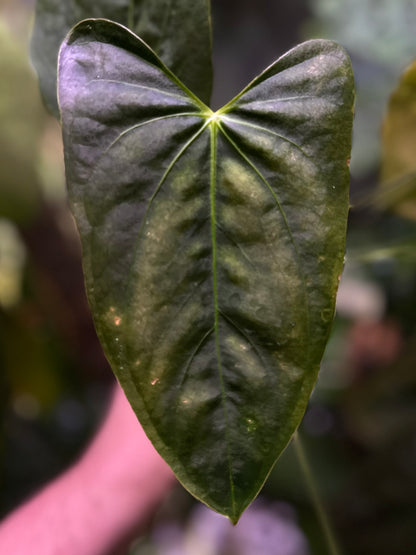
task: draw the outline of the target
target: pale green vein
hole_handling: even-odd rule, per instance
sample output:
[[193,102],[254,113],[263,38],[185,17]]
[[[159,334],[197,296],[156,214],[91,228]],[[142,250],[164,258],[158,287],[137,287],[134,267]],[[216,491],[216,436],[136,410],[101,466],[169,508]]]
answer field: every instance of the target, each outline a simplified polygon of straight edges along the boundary
[[[202,133],[209,123],[205,122],[203,126],[188,140],[174,157],[163,174],[154,191],[149,200],[140,226],[133,247],[134,256],[126,282],[127,286],[125,290],[129,291],[131,286],[130,282],[132,278],[132,273],[134,269],[136,255],[138,250],[137,245],[141,238],[144,228],[147,223],[147,219],[149,212],[156,197],[168,176],[178,161],[193,143]],[[126,298],[129,298],[128,293]]]
[[86,181],[90,181],[94,175],[95,172],[99,169],[99,165],[101,161],[116,144],[129,133],[141,127],[160,121],[172,118],[181,117],[187,117],[191,116],[200,117],[204,117],[199,113],[189,113],[185,112],[174,114],[166,115],[150,119],[130,127],[126,129],[121,133],[110,144],[98,157],[94,165],[91,169]]
[[165,171],[149,201],[145,214],[143,218],[143,223],[145,223],[147,214],[155,198],[169,174],[172,170],[175,165],[178,161],[184,154],[187,150],[202,133],[208,125],[208,122],[205,122],[203,126],[192,136],[178,152],[170,163]]
[[290,241],[294,250],[301,279],[305,304],[307,308],[307,317],[306,326],[309,337],[310,334],[310,310],[309,301],[307,293],[306,279],[302,267],[301,260],[297,245],[290,227],[284,210],[276,193],[268,181],[252,161],[247,156],[226,132],[220,123],[217,125],[226,139],[266,186],[273,198],[278,208],[289,236]]
[[[159,332],[161,337],[165,335],[165,330],[171,329],[171,322],[174,322],[178,320],[180,314],[186,306],[190,300],[194,297],[195,293],[199,288],[206,280],[206,277],[195,284],[192,290],[181,303],[179,306],[174,306],[175,310],[173,314],[171,312],[169,315],[169,320],[167,317],[164,322],[164,327],[160,326]],[[176,297],[175,292],[170,296],[175,299]],[[175,303],[171,303],[172,305]]]
[[108,146],[100,157],[106,154],[123,138],[128,134],[133,131],[146,125],[154,123],[160,121],[173,118],[180,117],[192,117],[190,116],[199,117],[203,117],[202,113],[185,112],[180,113],[172,114],[150,119],[140,123],[132,126],[126,129],[121,133],[118,136],[112,143]]
[[238,118],[226,116],[220,116],[223,121],[234,123],[237,125],[248,127],[273,135],[285,142],[289,143],[300,151],[307,158],[311,159],[311,157],[304,151],[302,147],[295,142],[282,135],[271,130],[267,128],[253,123],[245,122]]
[[180,391],[185,381],[187,376],[191,365],[196,356],[208,339],[210,335],[214,332],[214,326],[212,326],[203,336],[190,356],[186,364],[181,380],[180,384],[177,386]]
[[225,231],[221,224],[217,223],[217,228],[221,230],[221,231],[228,241],[235,245],[239,250],[242,254],[245,259],[249,262],[253,269],[257,271],[257,267],[239,243]]
[[255,344],[251,339],[240,327],[236,322],[221,310],[220,311],[221,316],[227,321],[228,321],[231,326],[235,328],[235,329],[246,341],[250,345],[260,361],[263,368],[266,369],[270,366],[264,363],[263,358],[260,354]]
[[[182,95],[169,92],[153,87],[136,83],[129,83],[122,81],[117,80],[105,79],[97,78],[99,79],[93,79],[88,82],[87,86],[91,83],[111,83],[133,88],[137,88],[151,91],[157,93],[161,95],[179,99],[182,101],[188,100],[189,101],[193,101],[193,99],[188,97],[188,95]],[[200,108],[199,104],[196,105]],[[196,104],[194,101],[192,104]]]
[[231,499],[232,513],[235,519],[236,513],[236,508],[234,486],[232,471],[232,458],[230,448],[230,441],[228,428],[229,424],[226,395],[223,374],[219,337],[219,315],[218,294],[217,271],[216,218],[216,180],[217,148],[217,125],[214,121],[210,126],[211,134],[211,157],[210,180],[210,202],[211,222],[212,256],[213,288],[214,306],[214,324],[216,351],[217,356],[219,377],[220,382],[222,403],[224,412],[228,467]]
[[314,95],[304,95],[300,96],[296,96],[280,98],[260,99],[256,99],[245,102],[240,102],[238,107],[247,106],[254,103],[255,104],[279,103],[290,101],[296,101],[310,99],[322,99],[321,97]]

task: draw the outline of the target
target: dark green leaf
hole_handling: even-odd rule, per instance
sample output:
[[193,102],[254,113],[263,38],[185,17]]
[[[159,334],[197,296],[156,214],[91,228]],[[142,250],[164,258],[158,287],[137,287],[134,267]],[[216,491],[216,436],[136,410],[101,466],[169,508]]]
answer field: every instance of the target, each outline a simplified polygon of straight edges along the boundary
[[208,103],[210,98],[212,82],[210,5],[208,0],[83,0],[36,0],[36,15],[31,50],[32,60],[38,74],[41,90],[46,105],[55,116],[59,117],[56,95],[56,72],[58,51],[61,43],[70,29],[81,20],[88,18],[106,18],[125,25],[135,32],[154,49],[161,58],[193,92]]
[[215,114],[191,94],[140,39],[119,25],[93,19],[77,26],[62,47],[59,65],[59,90],[69,194],[82,239],[87,289],[100,339],[114,370],[150,439],[187,489],[199,499],[236,522],[244,508],[252,501],[301,419],[315,380],[333,317],[335,296],[343,262],[348,202],[348,175],[353,95],[353,81],[349,60],[342,48],[330,41],[309,41],[292,50],[267,69],[231,102]]

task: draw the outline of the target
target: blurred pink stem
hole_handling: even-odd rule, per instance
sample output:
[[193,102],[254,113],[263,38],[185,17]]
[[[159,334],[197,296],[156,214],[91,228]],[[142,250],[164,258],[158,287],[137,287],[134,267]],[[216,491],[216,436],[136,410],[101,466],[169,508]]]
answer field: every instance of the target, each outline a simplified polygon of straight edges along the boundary
[[101,428],[80,460],[31,499],[11,514],[0,526],[0,553],[18,555],[114,555],[134,538],[168,492],[174,481],[173,473],[156,452],[140,426],[120,387],[117,387],[109,412]]

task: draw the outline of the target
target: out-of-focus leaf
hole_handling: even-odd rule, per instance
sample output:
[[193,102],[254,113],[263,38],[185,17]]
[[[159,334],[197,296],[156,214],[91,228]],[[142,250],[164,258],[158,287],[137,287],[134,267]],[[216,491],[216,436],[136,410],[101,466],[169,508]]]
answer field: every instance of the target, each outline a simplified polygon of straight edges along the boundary
[[391,96],[386,117],[383,125],[382,148],[381,188],[378,202],[383,208],[392,207],[400,214],[416,220],[416,60],[404,73],[397,88]]
[[57,58],[60,45],[68,31],[78,22],[87,18],[104,18],[118,22],[130,28],[152,47],[162,59],[194,93],[206,103],[210,100],[212,81],[210,4],[208,0],[87,0],[81,2],[76,0],[36,0],[36,16],[31,49],[32,60],[38,73],[41,91],[48,109],[58,118],[59,114],[56,95]]
[[30,320],[31,315],[36,317],[36,308],[30,307],[23,308],[21,304],[20,313],[18,309],[11,315],[3,316],[0,320],[0,348],[3,366],[2,371],[7,379],[8,388],[7,392],[15,407],[17,413],[21,416],[34,417],[43,412],[51,409],[68,385],[56,367],[55,353],[51,347],[51,339],[40,325],[34,325]]
[[0,308],[7,309],[12,307],[20,300],[23,277],[23,271],[25,259],[25,250],[19,237],[16,228],[10,221],[6,220],[0,219]]
[[332,321],[336,290],[343,263],[348,202],[348,167],[352,124],[353,80],[349,60],[342,48],[330,41],[307,41],[280,58],[227,105],[215,113],[190,93],[143,41],[122,26],[103,20],[88,20],[77,25],[62,46],[59,64],[59,91],[69,195],[83,243],[84,265],[88,294],[99,336],[114,370],[150,439],[190,493],[235,522],[258,492],[301,419],[315,380]]
[[7,218],[23,223],[36,211],[40,198],[40,189],[38,185],[37,165],[38,159],[38,148],[43,126],[43,109],[39,97],[37,84],[28,64],[26,52],[9,31],[4,23],[0,20],[0,177],[0,217]]
[[416,23],[416,6],[407,0],[387,0],[375,4],[372,0],[311,0],[312,11],[316,19],[309,24],[317,30],[322,30],[337,36],[340,41],[352,47],[354,52],[360,53],[363,58],[371,59],[382,64],[394,64],[414,54],[415,43],[414,30]]
[[309,5],[311,9],[312,17],[306,29],[307,38],[318,36],[336,40],[347,49],[352,59],[357,88],[357,96],[351,171],[357,175],[374,171],[379,168],[380,152],[379,136],[380,124],[392,87],[403,69],[414,58],[416,50],[416,3],[405,0],[387,0],[380,2],[369,0],[310,0]]

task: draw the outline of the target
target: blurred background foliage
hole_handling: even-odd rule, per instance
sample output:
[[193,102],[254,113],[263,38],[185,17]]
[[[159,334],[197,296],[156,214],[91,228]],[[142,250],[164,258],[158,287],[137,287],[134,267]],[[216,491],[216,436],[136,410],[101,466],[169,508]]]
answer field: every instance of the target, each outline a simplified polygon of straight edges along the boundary
[[[416,553],[416,210],[416,64],[416,3],[406,0],[243,0],[213,1],[215,86],[212,105],[218,108],[280,54],[304,39],[321,36],[337,40],[349,50],[355,69],[357,96],[352,162],[351,210],[345,271],[340,286],[337,315],[318,381],[300,430],[310,465],[344,551],[355,555]],[[0,512],[2,516],[73,461],[94,432],[106,405],[113,378],[96,339],[84,294],[78,239],[65,202],[62,148],[58,123],[46,113],[40,101],[36,79],[29,62],[28,48],[34,5],[32,0],[1,0],[0,7]],[[273,471],[258,500],[243,518],[245,523],[232,530],[226,521],[195,503],[180,486],[168,498],[146,533],[131,548],[133,554],[292,555],[326,552],[293,447],[289,446]]]

